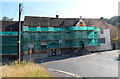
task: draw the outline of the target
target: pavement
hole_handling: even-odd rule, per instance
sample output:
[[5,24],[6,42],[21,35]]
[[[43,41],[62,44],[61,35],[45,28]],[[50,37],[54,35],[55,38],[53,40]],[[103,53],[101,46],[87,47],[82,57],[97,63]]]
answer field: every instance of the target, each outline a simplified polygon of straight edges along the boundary
[[54,77],[72,77],[66,74],[54,71],[49,70],[49,73]]
[[[84,76],[84,79],[118,79],[118,64],[119,60],[116,59],[117,53],[118,55],[118,50],[113,50],[115,51],[110,51],[100,52],[96,53],[83,56],[79,56],[65,57],[66,58],[62,57],[51,57],[49,60],[49,58],[43,61],[45,61],[45,62],[41,64],[38,64],[44,66],[45,68],[49,70],[51,74],[55,77],[64,77],[68,78],[69,77],[71,78],[70,74],[74,75],[74,74],[83,78]],[[63,73],[54,71],[50,71],[50,69],[52,70],[56,70],[66,72],[70,73],[68,74]],[[76,78],[78,77],[74,77],[75,78]],[[72,79],[73,77],[72,75]]]
[[71,73],[66,72],[62,71],[52,70],[49,69],[48,71],[52,76],[54,79],[83,79],[81,77],[73,76],[73,74]]

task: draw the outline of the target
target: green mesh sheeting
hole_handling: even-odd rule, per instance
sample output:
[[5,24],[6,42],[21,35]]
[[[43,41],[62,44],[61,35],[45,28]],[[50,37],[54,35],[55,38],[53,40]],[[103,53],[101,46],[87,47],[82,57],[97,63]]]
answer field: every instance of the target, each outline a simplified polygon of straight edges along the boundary
[[[84,45],[91,46],[99,46],[100,44],[99,33],[97,33],[101,30],[99,28],[89,27],[84,27],[75,26],[71,27],[62,28],[46,27],[23,27],[23,30],[21,34],[21,39],[22,51],[25,50],[29,49],[30,45],[34,45],[34,49],[43,49],[43,46],[45,49],[54,48],[61,48],[78,47],[84,44]],[[0,32],[0,35],[4,35],[2,37],[2,48],[3,54],[17,54],[17,50],[18,50],[17,48],[18,32]],[[10,35],[15,35],[13,36]],[[43,32],[40,32],[41,31]],[[50,32],[47,32],[48,31]]]
[[72,30],[94,30],[94,27],[82,27],[76,26],[78,27],[74,26],[69,28]]
[[57,33],[51,32],[41,32],[43,33],[39,32],[23,32],[23,39],[27,41],[32,40],[61,40],[59,39],[63,40],[72,39],[76,39],[85,38],[83,39],[88,38],[92,38],[90,39],[95,38],[99,38],[98,33],[97,33],[93,31],[73,31],[69,32],[55,32]]
[[8,55],[12,54],[17,55],[17,45],[4,45],[3,43],[2,48],[2,54],[7,54]]
[[0,35],[18,35],[18,32],[16,32],[7,31],[3,32],[5,31],[2,32],[1,30]]
[[[22,43],[24,47],[22,48],[26,49],[29,47],[27,46],[31,44],[35,45],[35,49],[42,49],[41,45],[43,40],[44,41],[46,42],[46,49],[51,48],[56,48],[71,47],[77,47],[83,44],[83,42],[84,42],[84,45],[93,46],[99,46],[100,44],[98,37],[97,40],[94,35],[95,34],[94,31],[89,32],[85,31],[72,31],[71,33],[63,32],[59,34],[60,33],[55,34],[57,33],[42,33],[34,32],[30,34],[31,33],[26,32],[23,33],[24,37],[23,35],[23,43]],[[82,42],[80,41],[84,41]],[[25,36],[24,34],[25,33]]]
[[8,55],[12,54],[17,55],[17,36],[2,36],[2,54],[8,54]]
[[95,38],[99,38],[99,34],[98,36],[99,33],[98,32],[94,32],[94,36]]
[[88,39],[88,45],[93,46],[95,46],[95,39]]
[[58,48],[59,46],[59,41],[47,41],[47,48]]
[[100,39],[95,39],[95,46],[99,46],[100,44]]
[[[99,31],[99,28],[90,27],[86,27],[72,26],[74,27],[61,28],[45,27],[32,27],[35,29],[30,30],[30,29],[27,30],[22,33],[22,38],[24,49],[27,49],[30,44],[31,44],[35,45],[35,49],[42,49],[41,45],[43,40],[44,41],[46,42],[46,49],[51,48],[57,48],[72,47],[76,47],[81,46],[84,42],[84,45],[93,46],[98,46],[100,45],[98,32],[96,31]],[[31,31],[32,31],[33,30],[36,32],[28,32]],[[47,31],[54,31],[52,32],[45,32]],[[42,32],[37,32],[38,31],[44,31]],[[24,27],[27,28],[29,27]],[[29,28],[31,28],[30,26]]]
[[88,32],[87,36],[88,34],[88,38],[95,38],[94,33],[94,31],[88,31],[87,34]]
[[96,28],[96,29],[93,27],[83,27],[77,26],[74,26],[65,28],[60,28],[46,27],[23,27],[23,31],[66,31],[79,30],[92,30],[99,31],[99,28]]
[[100,31],[100,29],[99,28],[95,28],[94,32],[95,31]]

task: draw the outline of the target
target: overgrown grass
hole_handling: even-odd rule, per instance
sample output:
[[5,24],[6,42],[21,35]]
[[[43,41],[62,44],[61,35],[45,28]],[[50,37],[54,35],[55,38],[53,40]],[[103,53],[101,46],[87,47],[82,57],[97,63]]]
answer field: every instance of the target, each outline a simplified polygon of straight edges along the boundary
[[1,77],[46,77],[50,79],[52,79],[52,77],[48,72],[48,71],[44,69],[44,68],[33,63],[27,63],[24,61],[19,64],[18,64],[17,60],[15,63],[13,63],[10,65],[1,66],[0,68],[2,69],[2,74],[0,74]]

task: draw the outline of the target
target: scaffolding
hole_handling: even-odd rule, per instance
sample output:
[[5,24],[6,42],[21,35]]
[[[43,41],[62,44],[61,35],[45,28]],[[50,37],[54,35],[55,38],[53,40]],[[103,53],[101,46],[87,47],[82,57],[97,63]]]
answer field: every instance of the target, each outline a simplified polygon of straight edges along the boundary
[[99,34],[97,33],[101,30],[99,28],[89,27],[71,26],[73,27],[66,27],[62,28],[61,26],[61,28],[57,27],[23,27],[22,38],[23,42],[22,43],[24,49],[28,49],[28,46],[31,44],[35,46],[34,50],[35,49],[42,49],[41,46],[41,45],[43,41],[46,42],[46,49],[57,48],[71,48],[78,47],[82,45],[83,42],[85,44],[83,45],[90,46],[99,46],[100,44]]
[[[45,49],[51,49],[68,48],[73,48],[78,47],[84,44],[84,45],[89,46],[99,46],[100,44],[99,33],[97,33],[101,30],[99,28],[89,27],[71,26],[73,27],[63,27],[65,28],[61,27],[62,28],[58,27],[23,27],[23,31],[21,33],[21,39],[22,51],[27,50],[29,50],[29,46],[32,45],[34,45],[34,49],[36,50],[40,50],[44,47],[41,46],[43,45],[47,45],[43,48]],[[13,31],[6,31],[4,32],[0,32],[0,36],[2,36],[2,54],[5,55],[9,54],[13,55],[17,55],[18,48],[17,47],[18,33],[17,31],[11,32]]]
[[18,33],[19,32],[4,31],[6,32],[0,32],[0,36],[2,37],[1,47],[2,45],[1,49],[2,47],[2,55],[17,55],[17,39],[18,35],[17,37]]

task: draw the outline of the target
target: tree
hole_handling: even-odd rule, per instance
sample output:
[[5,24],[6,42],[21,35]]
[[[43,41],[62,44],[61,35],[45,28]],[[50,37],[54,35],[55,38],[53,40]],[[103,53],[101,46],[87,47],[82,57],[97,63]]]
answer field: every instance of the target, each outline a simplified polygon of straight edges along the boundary
[[14,18],[10,18],[5,16],[2,18],[2,21],[12,21],[13,19]]
[[109,19],[105,19],[106,22],[113,25],[117,26],[117,24],[120,20],[120,16],[114,16]]
[[118,29],[120,29],[120,22],[118,22],[117,25]]

